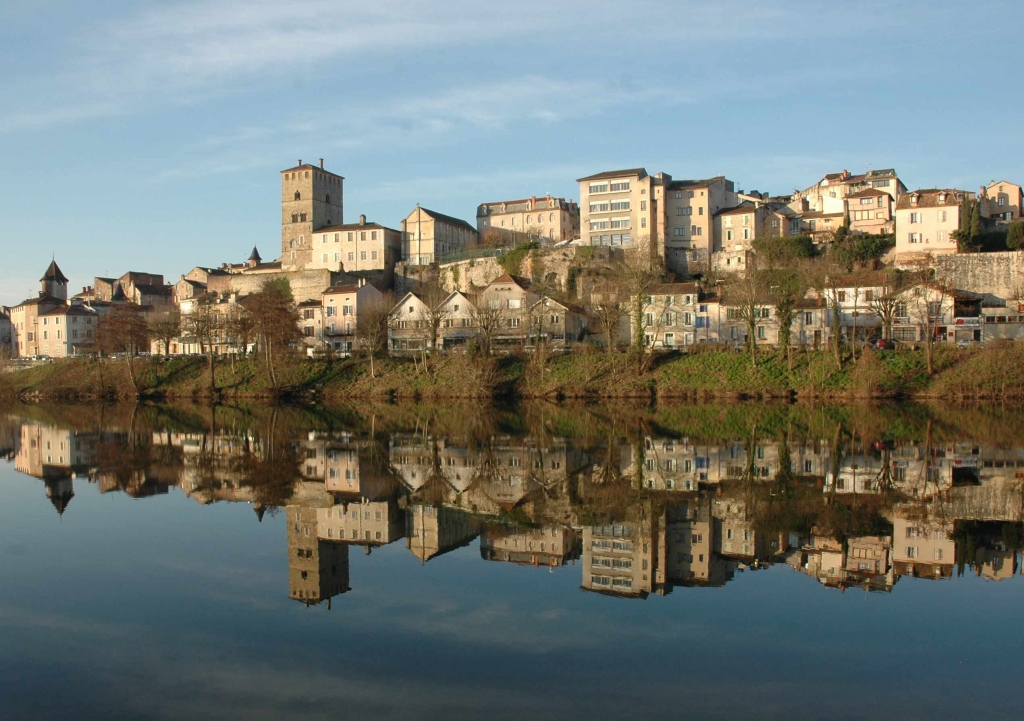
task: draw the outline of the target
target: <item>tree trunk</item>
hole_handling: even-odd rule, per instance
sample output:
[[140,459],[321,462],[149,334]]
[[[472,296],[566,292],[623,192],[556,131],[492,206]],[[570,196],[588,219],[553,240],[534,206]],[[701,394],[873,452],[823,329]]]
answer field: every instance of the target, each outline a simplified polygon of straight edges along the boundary
[[210,376],[209,386],[212,393],[216,393],[215,364],[213,349],[211,344],[208,348],[207,358],[208,362],[208,368]]

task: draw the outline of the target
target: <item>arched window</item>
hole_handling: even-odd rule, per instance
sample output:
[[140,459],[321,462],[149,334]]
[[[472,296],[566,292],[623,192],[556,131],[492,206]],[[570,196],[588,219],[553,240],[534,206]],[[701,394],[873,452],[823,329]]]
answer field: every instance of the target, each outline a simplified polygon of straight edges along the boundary
[[295,191],[294,196],[294,200],[296,200],[296,201],[301,199],[301,195],[299,191]]
[[290,242],[290,246],[291,248],[295,248],[296,246],[296,242],[293,238]]
[[328,204],[330,204],[330,196],[328,193],[325,197],[325,202]]

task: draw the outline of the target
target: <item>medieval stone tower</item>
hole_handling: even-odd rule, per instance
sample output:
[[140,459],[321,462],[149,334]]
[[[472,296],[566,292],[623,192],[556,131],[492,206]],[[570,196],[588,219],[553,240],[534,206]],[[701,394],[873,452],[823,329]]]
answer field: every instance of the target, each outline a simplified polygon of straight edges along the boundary
[[319,165],[305,164],[300,160],[296,167],[281,171],[282,187],[282,266],[287,269],[302,269],[312,260],[312,233],[318,230],[343,223],[343,177],[324,170],[322,158]]

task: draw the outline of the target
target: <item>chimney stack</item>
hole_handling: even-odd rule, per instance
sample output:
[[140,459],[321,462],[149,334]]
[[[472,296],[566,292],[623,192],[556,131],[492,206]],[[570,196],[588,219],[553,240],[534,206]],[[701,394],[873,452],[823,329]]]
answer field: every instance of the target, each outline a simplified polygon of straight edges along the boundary
[[366,218],[365,214],[361,214],[359,217],[359,225],[365,225],[366,223]]
[[300,159],[298,159],[298,161],[297,165],[300,166],[302,165],[302,160]]
[[320,158],[319,161],[319,165],[320,169],[323,169],[324,167],[324,162],[323,158]]

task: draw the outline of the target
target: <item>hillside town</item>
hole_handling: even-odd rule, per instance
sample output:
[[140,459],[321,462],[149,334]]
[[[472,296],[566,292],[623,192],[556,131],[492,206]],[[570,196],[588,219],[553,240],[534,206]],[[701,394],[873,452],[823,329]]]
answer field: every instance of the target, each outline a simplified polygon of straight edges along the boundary
[[11,358],[42,359],[113,353],[222,356],[256,351],[266,340],[257,321],[262,291],[275,286],[290,298],[288,345],[311,357],[348,355],[368,350],[397,355],[473,349],[490,354],[545,346],[567,351],[589,346],[670,351],[706,344],[739,349],[775,348],[892,347],[903,344],[976,344],[1019,337],[1024,326],[1024,272],[1019,251],[1024,235],[1022,186],[1007,180],[991,180],[975,191],[955,188],[910,189],[894,169],[828,172],[804,189],[781,195],[739,188],[728,178],[680,179],[639,168],[601,172],[578,178],[579,201],[547,195],[479,203],[475,223],[417,205],[395,228],[360,215],[346,222],[343,177],[327,169],[304,161],[281,172],[281,245],[267,261],[256,246],[217,267],[196,266],[176,280],[158,272],[127,270],[118,277],[99,277],[76,293],[54,258],[42,274],[38,295],[0,310],[0,351]]

